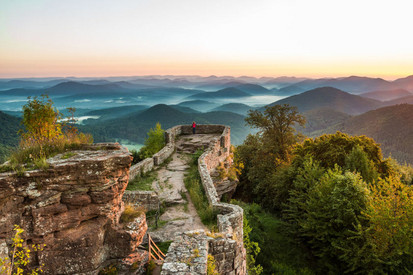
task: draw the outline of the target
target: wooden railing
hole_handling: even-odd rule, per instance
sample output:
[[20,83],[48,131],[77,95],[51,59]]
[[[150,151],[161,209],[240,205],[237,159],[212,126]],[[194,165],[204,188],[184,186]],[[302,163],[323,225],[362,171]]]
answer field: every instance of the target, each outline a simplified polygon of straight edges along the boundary
[[[164,261],[165,255],[158,247],[152,239],[149,233],[148,235],[148,246],[149,258],[149,262],[152,259],[156,261]],[[153,252],[154,254],[151,253]]]

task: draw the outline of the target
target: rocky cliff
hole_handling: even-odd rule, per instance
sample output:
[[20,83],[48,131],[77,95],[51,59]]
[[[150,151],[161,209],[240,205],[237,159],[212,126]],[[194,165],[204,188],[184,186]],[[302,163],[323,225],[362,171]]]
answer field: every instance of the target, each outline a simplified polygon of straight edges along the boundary
[[69,155],[60,154],[48,160],[49,169],[28,171],[21,175],[14,173],[0,173],[0,248],[0,257],[4,257],[11,252],[11,240],[14,225],[20,225],[25,231],[24,238],[28,244],[44,244],[45,248],[33,257],[35,266],[44,265],[45,274],[97,274],[100,269],[112,262],[122,261],[130,265],[134,262],[141,262],[147,255],[137,249],[147,228],[144,214],[125,225],[120,222],[120,217],[124,208],[122,197],[128,182],[131,157],[127,149],[115,144],[96,144],[74,152]]

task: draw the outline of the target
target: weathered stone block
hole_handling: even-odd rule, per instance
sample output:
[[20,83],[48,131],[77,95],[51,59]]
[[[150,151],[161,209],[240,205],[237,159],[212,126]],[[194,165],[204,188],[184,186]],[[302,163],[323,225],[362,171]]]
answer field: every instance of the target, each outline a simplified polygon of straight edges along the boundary
[[[127,184],[131,158],[127,149],[115,144],[103,144],[90,147],[90,151],[84,150],[76,151],[74,157],[64,160],[58,155],[48,160],[50,166],[48,170],[44,171],[39,170],[27,171],[23,177],[17,177],[12,173],[0,173],[0,240],[9,239],[13,234],[13,224],[19,224],[25,231],[24,238],[30,240],[34,243],[46,245],[43,251],[34,256],[40,264],[45,263],[45,274],[97,274],[99,270],[106,262],[119,260],[125,255],[126,251],[133,253],[146,230],[146,224],[138,224],[126,231],[119,223],[119,218],[123,209],[122,195]],[[115,249],[116,245],[107,243],[110,235],[120,234],[121,238],[110,241],[122,243],[122,249]],[[0,250],[4,250],[2,246],[6,245],[10,250],[10,244],[0,242]],[[136,233],[137,228],[141,229],[140,234]]]

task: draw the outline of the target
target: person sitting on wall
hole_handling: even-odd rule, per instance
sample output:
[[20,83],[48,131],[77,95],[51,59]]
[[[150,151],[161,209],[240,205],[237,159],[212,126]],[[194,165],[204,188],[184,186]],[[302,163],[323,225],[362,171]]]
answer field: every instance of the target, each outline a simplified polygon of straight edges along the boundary
[[196,125],[195,121],[193,121],[192,126],[192,131],[194,135],[196,132]]

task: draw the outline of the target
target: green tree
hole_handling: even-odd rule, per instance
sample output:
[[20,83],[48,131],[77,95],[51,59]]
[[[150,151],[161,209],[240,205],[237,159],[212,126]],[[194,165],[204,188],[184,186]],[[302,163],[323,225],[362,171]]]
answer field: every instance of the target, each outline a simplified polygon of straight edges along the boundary
[[348,255],[344,255],[346,260],[352,268],[352,270],[365,270],[374,274],[413,274],[413,188],[413,187],[403,184],[398,177],[389,177],[385,179],[380,179],[377,183],[370,185],[371,194],[368,198],[367,207],[363,214],[369,222],[368,226],[358,228],[359,236],[364,240],[363,245],[354,250]]
[[[305,156],[310,155],[315,160],[319,162],[322,167],[333,169],[336,164],[343,168],[346,167],[346,161],[349,169],[353,169],[357,167],[361,169],[364,164],[366,169],[373,169],[377,171],[381,177],[385,177],[394,173],[394,170],[388,160],[383,160],[383,156],[379,145],[371,138],[364,136],[350,136],[340,132],[328,135],[324,135],[314,139],[306,139],[303,143],[296,146],[294,152],[295,157],[294,162],[300,162]],[[361,156],[361,151],[363,151],[367,158],[367,163],[365,164],[349,163],[354,160],[359,156]]]
[[23,105],[23,118],[22,123],[25,129],[21,134],[23,144],[43,144],[62,137],[62,129],[61,125],[58,121],[61,117],[58,111],[54,109],[52,100],[46,95],[43,95],[39,98],[35,96],[32,100],[29,96],[27,104]]
[[358,172],[367,183],[372,183],[378,180],[378,172],[375,166],[373,161],[369,159],[367,154],[359,145],[355,145],[357,146],[353,147],[351,152],[346,156],[345,161],[345,170],[353,172]]
[[143,160],[143,159],[151,157],[159,151],[165,146],[165,132],[161,127],[161,123],[157,122],[155,128],[151,128],[148,133],[148,137],[145,141],[144,143],[144,147],[141,148],[138,154],[140,159]]
[[288,105],[277,105],[273,106],[267,106],[263,113],[257,110],[249,112],[246,122],[252,127],[259,130],[257,134],[248,136],[242,145],[238,146],[234,161],[238,167],[244,167],[239,175],[240,183],[237,192],[247,200],[254,200],[258,201],[263,199],[262,195],[267,187],[273,174],[281,167],[289,164],[293,147],[297,141],[299,141],[301,136],[297,134],[294,128],[295,125],[304,125],[305,121],[304,117],[297,113],[297,109]]
[[353,250],[352,239],[357,236],[354,232],[357,225],[364,224],[368,222],[363,218],[362,213],[366,208],[369,192],[367,185],[359,175],[348,172],[343,173],[337,166],[336,169],[325,172],[318,181],[305,192],[299,192],[293,193],[289,200],[288,208],[285,216],[294,234],[299,237],[300,242],[305,243],[311,250],[314,256],[319,259],[318,264],[320,271],[328,271],[333,273],[337,273],[348,268],[347,262],[342,260],[342,255],[349,250]]
[[247,255],[247,269],[249,274],[258,275],[262,273],[263,269],[259,264],[256,264],[256,258],[257,256],[260,252],[260,248],[257,242],[251,241],[249,235],[252,230],[252,229],[249,225],[246,215],[244,215],[243,220],[243,240]]
[[305,122],[305,118],[299,114],[296,107],[289,106],[288,104],[280,105],[266,106],[265,111],[261,112],[257,110],[249,111],[246,121],[250,126],[259,130],[258,134],[262,141],[268,148],[268,152],[274,154],[274,156],[277,160],[277,162],[288,162],[290,158],[292,147],[299,139],[299,136],[295,134],[297,130],[293,127],[297,124],[304,127]]
[[[64,126],[60,121],[61,117],[59,113],[53,106],[52,100],[46,95],[43,95],[39,98],[35,96],[32,100],[29,96],[27,104],[23,106],[23,116],[22,123],[24,128],[20,133],[21,137],[19,147],[11,156],[10,160],[14,170],[22,168],[27,169],[20,164],[33,164],[38,168],[47,168],[48,166],[46,159],[52,155],[77,148],[83,144],[88,144],[93,142],[92,136],[87,134],[79,133],[72,123]],[[74,108],[70,109],[73,118]]]

